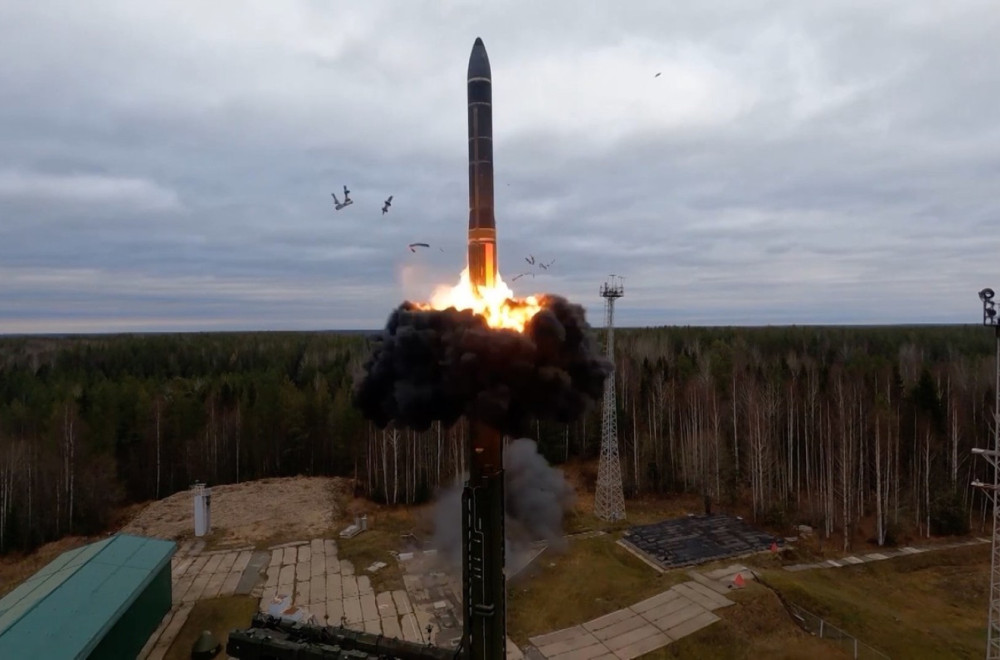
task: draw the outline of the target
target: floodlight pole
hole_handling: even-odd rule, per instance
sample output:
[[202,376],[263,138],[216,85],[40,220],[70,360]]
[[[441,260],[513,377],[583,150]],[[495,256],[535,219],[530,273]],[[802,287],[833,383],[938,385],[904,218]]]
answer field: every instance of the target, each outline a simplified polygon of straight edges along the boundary
[[[618,447],[615,376],[615,368],[606,378],[603,401],[602,430],[597,485],[595,494],[594,513],[599,519],[612,522],[626,519],[621,468]],[[611,274],[611,279],[600,287],[600,294],[606,301],[606,356],[614,365],[614,302],[624,295],[622,278]]]
[[986,493],[993,506],[993,530],[991,551],[990,593],[986,658],[990,660],[1000,660],[1000,510],[997,499],[1000,488],[1000,322],[998,318],[994,290],[987,288],[979,292],[979,297],[983,304],[983,325],[994,329],[996,337],[995,364],[995,397],[993,419],[993,448],[989,449],[974,448],[971,453],[984,457],[993,469],[992,485],[975,480],[972,485],[981,489]]

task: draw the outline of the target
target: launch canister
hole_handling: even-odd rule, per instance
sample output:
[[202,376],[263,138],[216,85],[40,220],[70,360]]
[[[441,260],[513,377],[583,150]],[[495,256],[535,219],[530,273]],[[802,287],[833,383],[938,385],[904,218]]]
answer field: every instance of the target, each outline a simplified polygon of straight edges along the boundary
[[492,87],[490,63],[483,41],[477,37],[470,56],[467,80],[469,163],[469,215],[468,238],[468,264],[470,280],[474,286],[492,287],[496,283],[497,273],[496,232],[494,213],[493,143],[492,136]]

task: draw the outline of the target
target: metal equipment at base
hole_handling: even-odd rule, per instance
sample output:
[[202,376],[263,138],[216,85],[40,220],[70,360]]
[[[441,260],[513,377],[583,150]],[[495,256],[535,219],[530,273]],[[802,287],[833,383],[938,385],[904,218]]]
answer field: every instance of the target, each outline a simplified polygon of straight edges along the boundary
[[250,628],[230,632],[225,652],[231,657],[243,660],[367,660],[371,658],[397,658],[401,660],[455,660],[456,652],[435,647],[429,644],[422,644],[384,637],[383,635],[351,630],[342,627],[324,626],[288,622],[278,618],[259,613],[253,617]]
[[470,475],[462,493],[462,563],[464,624],[461,649],[468,660],[503,660],[506,655],[506,589],[504,571],[505,558],[504,479],[502,452],[503,441],[501,432],[473,418],[469,423],[468,453],[470,462]]
[[217,656],[221,650],[221,645],[212,633],[208,630],[204,630],[194,644],[192,648],[191,655],[191,660],[211,660]]

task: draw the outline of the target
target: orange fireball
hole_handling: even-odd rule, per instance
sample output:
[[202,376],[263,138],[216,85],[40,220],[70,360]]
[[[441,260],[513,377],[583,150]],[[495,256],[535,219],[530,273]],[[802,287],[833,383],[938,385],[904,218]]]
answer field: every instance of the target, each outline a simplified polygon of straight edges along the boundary
[[453,287],[442,286],[436,289],[429,304],[417,304],[422,309],[443,310],[452,307],[461,310],[470,309],[476,314],[484,318],[489,327],[500,329],[510,329],[522,333],[526,324],[541,308],[541,303],[535,295],[522,299],[515,299],[513,292],[503,281],[498,272],[496,284],[491,287],[474,287],[470,281],[468,267],[461,272],[459,284]]

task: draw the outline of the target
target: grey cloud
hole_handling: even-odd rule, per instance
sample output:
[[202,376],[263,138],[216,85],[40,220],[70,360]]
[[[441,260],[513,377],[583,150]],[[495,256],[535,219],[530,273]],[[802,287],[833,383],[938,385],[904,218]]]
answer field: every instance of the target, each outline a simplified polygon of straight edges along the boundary
[[0,200],[25,200],[30,202],[82,205],[122,205],[139,211],[157,211],[181,209],[181,203],[176,193],[151,181],[130,177],[114,177],[82,174],[56,175],[8,170],[0,172]]
[[[1000,98],[997,40],[1000,13],[991,3],[733,2],[688,6],[649,2],[583,7],[576,3],[366,3],[336,7],[304,2],[90,4],[13,2],[0,7],[0,88],[10,100],[0,108],[0,263],[9,270],[0,287],[0,331],[179,327],[379,327],[400,298],[429,295],[434,282],[453,284],[464,263],[463,230],[467,212],[464,88],[465,61],[475,35],[485,39],[494,67],[497,211],[501,273],[510,282],[528,253],[557,262],[552,271],[512,283],[516,293],[553,290],[586,305],[593,323],[602,322],[598,284],[611,272],[628,276],[618,315],[624,324],[961,321],[976,318],[975,292],[995,273],[991,236],[1000,208],[994,190],[1000,167],[1000,134],[993,117]],[[349,184],[356,206],[334,213],[329,193]],[[404,246],[426,240],[435,247],[414,256]],[[396,196],[389,216],[378,210],[388,193]]]

